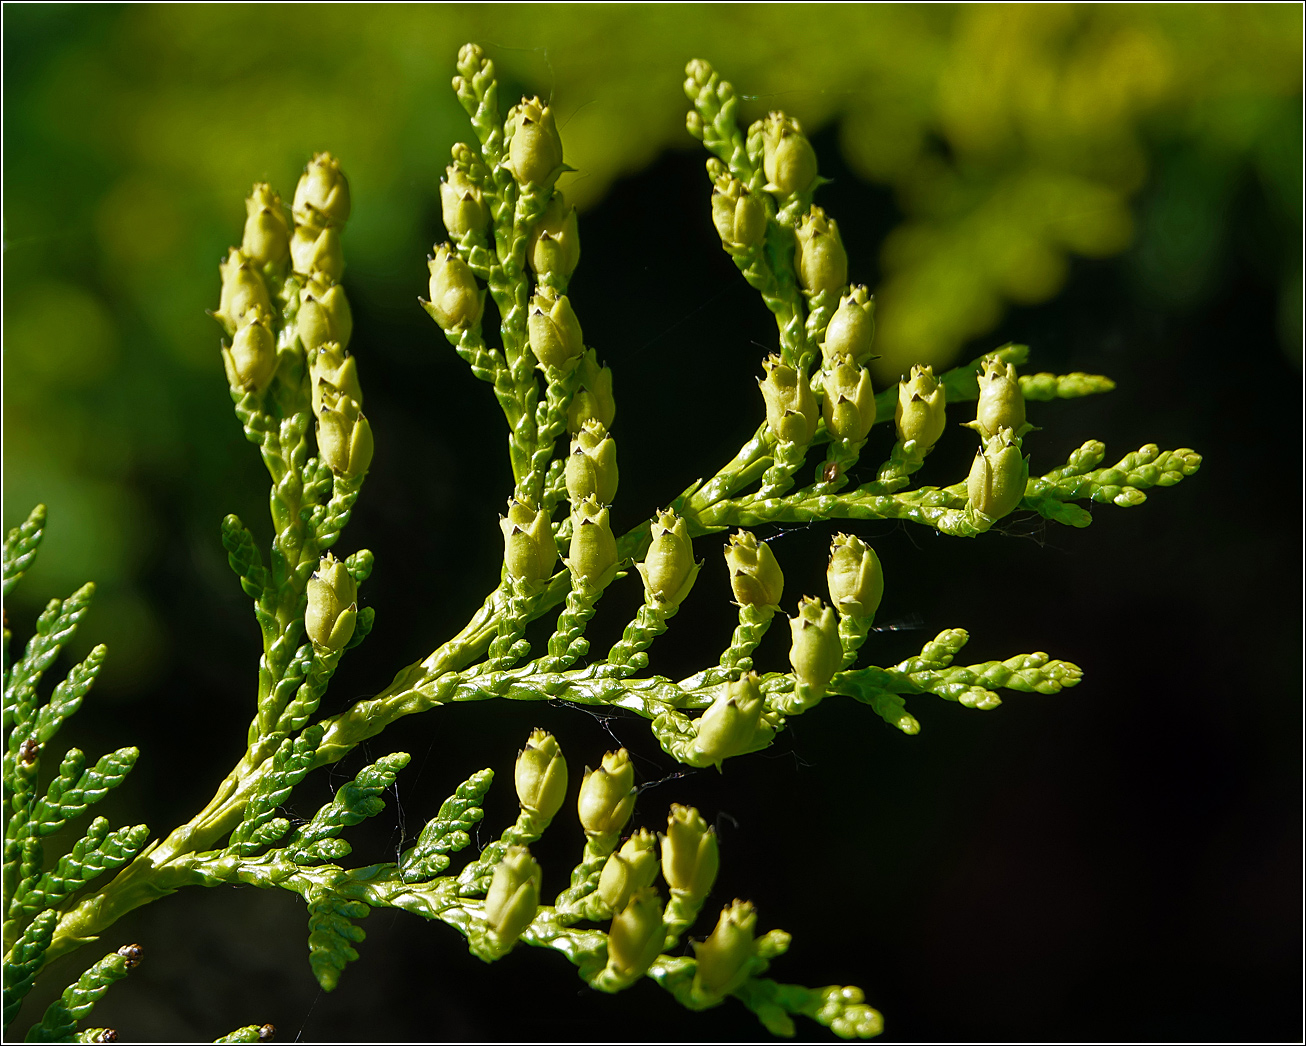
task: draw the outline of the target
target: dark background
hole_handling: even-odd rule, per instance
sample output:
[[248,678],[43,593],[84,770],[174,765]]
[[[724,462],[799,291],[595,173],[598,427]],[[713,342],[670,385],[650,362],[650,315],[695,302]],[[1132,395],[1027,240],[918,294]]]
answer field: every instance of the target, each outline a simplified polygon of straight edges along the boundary
[[[1005,693],[1003,707],[985,714],[923,696],[909,705],[923,732],[907,738],[849,699],[833,698],[792,724],[769,751],[728,763],[724,774],[679,767],[662,754],[639,719],[551,705],[465,704],[405,720],[296,792],[290,813],[306,818],[368,760],[398,749],[414,755],[384,813],[350,834],[358,864],[392,857],[473,770],[496,770],[481,844],[515,817],[511,758],[536,724],[556,732],[570,761],[573,797],[583,770],[620,742],[632,752],[643,788],[633,824],[661,828],[670,802],[695,803],[721,834],[722,874],[695,936],[710,932],[715,908],[739,896],[756,902],[761,930],[783,927],[795,940],[770,976],[803,985],[858,984],[884,1016],[887,1041],[1296,1040],[1301,1038],[1301,342],[1282,345],[1284,276],[1301,255],[1300,226],[1250,164],[1226,166],[1221,193],[1185,193],[1209,158],[1183,139],[1159,134],[1136,206],[1141,234],[1134,249],[1110,260],[1075,260],[1060,297],[1010,311],[962,360],[1014,339],[1032,345],[1031,370],[1105,372],[1120,386],[1105,397],[1030,406],[1032,470],[1046,473],[1089,437],[1106,441],[1109,464],[1147,442],[1201,451],[1203,470],[1132,511],[1093,505],[1094,525],[1080,532],[1017,515],[972,542],[893,522],[761,528],[786,572],[786,610],[804,593],[822,594],[829,535],[850,529],[875,544],[888,578],[880,621],[921,624],[872,636],[862,663],[896,664],[945,627],[970,631],[965,664],[1041,649],[1084,667],[1083,683],[1057,696]],[[125,1040],[206,1039],[245,1022],[274,1022],[281,1040],[748,1040],[766,1033],[737,1003],[691,1015],[649,982],[615,998],[590,991],[559,955],[526,948],[487,968],[453,931],[398,912],[373,912],[359,960],[326,996],[308,970],[304,905],[290,894],[227,888],[185,891],[123,918],[103,944],[141,943],[147,960],[98,1005],[91,1023],[115,1026]],[[628,529],[727,459],[761,419],[760,359],[775,346],[774,322],[716,244],[701,155],[680,152],[623,181],[582,219],[583,260],[571,290],[587,339],[615,371],[621,485],[613,528]],[[415,304],[426,277],[417,255],[382,271],[349,257],[357,355],[379,451],[341,552],[373,548],[378,564],[360,598],[377,611],[377,630],[343,664],[322,707],[328,715],[377,690],[460,628],[497,579],[502,546],[495,521],[510,488],[499,409]],[[139,766],[103,812],[165,831],[197,811],[241,752],[258,632],[217,542],[221,513],[235,511],[266,541],[266,487],[256,453],[231,419],[221,439],[174,446],[168,468],[133,467],[130,480],[152,517],[137,580],[170,640],[148,688],[92,698],[65,733],[92,755],[131,743],[143,749]],[[879,283],[879,244],[904,219],[896,197],[850,173],[830,129],[815,137],[823,173],[835,179],[817,198],[840,222],[855,282]],[[718,537],[696,543],[705,567],[685,607],[653,652],[652,670],[679,677],[716,659],[734,624]],[[561,889],[583,841],[567,807],[535,850],[545,869],[545,895]],[[589,633],[595,650],[616,639],[641,597],[633,574],[607,593]],[[975,440],[952,430],[921,473],[922,483],[951,483],[966,475]],[[171,392],[203,419],[228,411],[220,372],[214,367]],[[29,1003],[31,1016],[93,956],[88,948],[61,962]],[[786,668],[787,628],[778,620],[757,657],[762,670]],[[893,441],[890,426],[876,428],[860,478],[868,478]],[[443,238],[433,192],[413,240]],[[35,614],[10,611],[22,640]],[[800,1019],[800,1038],[834,1037]],[[360,237],[369,197],[356,195]]]
[[[655,747],[643,721],[562,707],[491,704],[448,708],[401,723],[296,794],[294,812],[307,817],[347,772],[394,748],[414,754],[390,807],[359,838],[358,863],[384,858],[419,828],[460,780],[484,764],[498,771],[482,843],[511,818],[510,757],[535,724],[556,732],[578,778],[616,740],[631,750],[644,785],[634,823],[659,828],[671,801],[696,803],[721,834],[722,870],[711,905],[747,896],[760,908],[760,928],[788,928],[795,943],[771,973],[782,981],[861,984],[895,1040],[1286,1040],[1300,1035],[1300,375],[1274,348],[1273,291],[1255,244],[1235,235],[1223,256],[1218,295],[1190,314],[1143,307],[1129,297],[1128,260],[1077,264],[1066,293],[1050,305],[1016,311],[975,352],[1011,339],[1034,345],[1034,368],[1110,373],[1120,388],[1101,398],[1030,406],[1033,470],[1047,472],[1087,437],[1104,438],[1112,461],[1148,441],[1204,453],[1200,474],[1129,512],[1095,505],[1093,527],[1078,532],[1017,516],[973,542],[894,522],[850,525],[878,548],[888,580],[880,621],[921,618],[921,629],[877,633],[864,648],[866,662],[893,664],[946,626],[969,629],[968,663],[1040,649],[1083,666],[1083,683],[1054,697],[1012,694],[991,714],[921,697],[909,705],[924,729],[907,738],[849,699],[832,698],[791,725],[770,751],[728,763],[725,774],[677,767]],[[457,934],[399,913],[374,912],[368,938],[334,994],[321,994],[307,967],[303,905],[290,894],[190,890],[123,919],[112,940],[139,940],[150,958],[97,1009],[96,1019],[143,1038],[192,1037],[241,1020],[275,1022],[285,1039],[743,1039],[762,1032],[737,1004],[689,1015],[648,982],[615,999],[588,991],[561,957],[524,949],[489,969],[467,954]],[[583,222],[585,260],[572,287],[588,338],[615,368],[622,486],[614,518],[623,530],[725,459],[761,416],[753,381],[774,336],[769,316],[712,240],[699,158],[678,155],[627,181]],[[458,627],[496,577],[499,548],[493,518],[507,489],[496,407],[414,305],[418,279],[387,294],[355,296],[356,338],[379,454],[345,543],[379,553],[362,599],[377,610],[378,630],[342,667],[323,706],[328,713],[385,685],[390,666],[415,660]],[[237,753],[248,712],[218,695],[239,690],[256,653],[257,633],[233,582],[226,603],[193,601],[194,550],[172,540],[149,577],[154,593],[195,637],[143,715],[110,717],[90,701],[77,727],[109,744],[138,743],[146,754],[130,783],[151,824],[174,824],[195,812]],[[728,591],[716,537],[698,541],[705,566],[692,597],[654,653],[654,670],[675,675],[700,666],[729,640]],[[874,278],[871,246],[895,218],[892,202],[843,173],[829,140],[818,139],[823,169],[835,176],[822,201],[842,221],[856,279]],[[830,525],[763,529],[786,572],[786,601],[821,590]],[[548,892],[561,887],[582,839],[565,812],[538,848]],[[607,595],[590,633],[595,649],[614,639],[640,597],[632,576]],[[965,473],[972,440],[949,433],[921,476],[945,484]],[[1239,229],[1262,221],[1263,202],[1252,184],[1237,199]],[[782,621],[762,645],[760,668],[785,667]],[[632,246],[643,264],[631,269],[601,263]],[[865,459],[886,453],[893,436],[879,427]],[[261,505],[232,505],[258,528]],[[256,459],[233,431],[228,452]]]

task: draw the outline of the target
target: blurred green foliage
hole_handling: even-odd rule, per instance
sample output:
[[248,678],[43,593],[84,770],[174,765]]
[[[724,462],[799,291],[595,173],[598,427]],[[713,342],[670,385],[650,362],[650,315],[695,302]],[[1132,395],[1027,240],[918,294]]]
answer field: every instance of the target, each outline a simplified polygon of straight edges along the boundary
[[[105,683],[121,688],[146,684],[165,659],[165,633],[138,589],[159,529],[195,518],[210,529],[228,506],[213,499],[254,469],[233,443],[216,344],[217,259],[242,226],[244,193],[255,179],[289,188],[312,151],[328,147],[348,165],[356,204],[347,244],[350,288],[421,287],[437,181],[466,122],[447,86],[459,44],[480,40],[511,82],[554,99],[573,168],[562,187],[581,208],[668,147],[689,148],[680,83],[685,60],[699,55],[755,91],[744,111],[751,118],[781,106],[812,131],[836,120],[846,160],[865,179],[891,187],[904,217],[881,250],[878,382],[892,382],[913,361],[944,364],[997,323],[1006,304],[1043,302],[1062,288],[1070,256],[1106,257],[1134,245],[1138,294],[1174,306],[1193,304],[1211,292],[1236,186],[1252,172],[1290,230],[1301,227],[1301,12],[1295,5],[526,6],[8,5],[4,10],[5,526],[42,500],[51,506],[53,536],[30,594],[66,591],[94,576],[103,594],[96,634],[115,651]],[[1300,261],[1294,232],[1274,265],[1283,284],[1282,332],[1286,351],[1300,352]]]

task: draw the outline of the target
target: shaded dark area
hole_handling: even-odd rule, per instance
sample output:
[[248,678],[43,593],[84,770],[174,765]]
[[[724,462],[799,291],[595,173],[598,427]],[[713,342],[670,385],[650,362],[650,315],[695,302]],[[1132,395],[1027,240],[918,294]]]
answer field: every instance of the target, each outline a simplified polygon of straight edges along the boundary
[[[1209,297],[1171,307],[1136,291],[1134,258],[1076,264],[1065,292],[1051,304],[1015,311],[970,356],[1012,339],[1033,345],[1032,368],[1109,373],[1119,389],[1095,400],[1030,405],[1032,471],[1049,471],[1086,438],[1105,439],[1110,462],[1147,442],[1203,452],[1202,472],[1131,511],[1094,505],[1094,526],[1078,532],[1017,516],[973,543],[890,522],[846,526],[875,544],[888,576],[881,623],[921,618],[922,628],[876,633],[862,660],[893,664],[947,626],[969,629],[968,663],[1042,649],[1085,668],[1082,685],[1055,697],[1013,694],[991,714],[917,697],[920,736],[903,737],[851,700],[833,698],[792,725],[771,751],[729,763],[724,775],[674,765],[633,717],[551,706],[457,706],[405,721],[296,793],[293,814],[306,817],[368,759],[399,748],[414,755],[386,812],[355,833],[357,863],[392,858],[461,780],[483,765],[496,769],[482,844],[512,818],[511,758],[535,724],[556,732],[570,761],[573,785],[615,740],[632,750],[644,785],[634,824],[661,828],[669,802],[695,803],[722,835],[722,872],[708,911],[740,895],[758,904],[761,928],[785,927],[795,942],[770,975],[803,984],[856,983],[885,1015],[887,1041],[1292,1040],[1301,1037],[1301,725],[1300,374],[1277,349],[1275,282],[1259,261],[1265,249],[1298,250],[1298,234],[1267,219],[1271,206],[1253,183],[1236,195],[1234,228],[1263,228],[1265,236],[1229,242]],[[307,966],[305,914],[295,896],[196,888],[124,918],[110,943],[141,942],[148,960],[97,1008],[95,1019],[137,1039],[195,1039],[239,1022],[272,1021],[288,1040],[739,1040],[765,1034],[737,1004],[690,1015],[649,982],[616,999],[588,991],[561,956],[523,949],[490,968],[469,956],[456,933],[398,913],[373,912],[360,955],[331,996],[321,994]],[[615,369],[622,482],[613,529],[629,528],[728,457],[762,416],[754,381],[775,340],[773,321],[716,244],[700,157],[681,153],[626,181],[582,222],[584,258],[571,293],[587,339]],[[322,708],[328,714],[377,689],[460,627],[496,580],[501,546],[495,520],[509,489],[498,408],[415,304],[426,273],[413,258],[402,283],[346,274],[378,457],[343,548],[372,547],[378,564],[361,597],[377,611],[377,631],[343,665]],[[138,807],[156,828],[188,819],[240,752],[258,634],[212,529],[196,534],[176,509],[149,573],[150,594],[194,642],[178,647],[163,683],[135,704],[87,705],[67,740],[94,749],[137,743],[145,755],[107,815]],[[716,657],[733,627],[719,538],[703,538],[697,551],[706,561],[693,595],[653,654],[653,671],[682,676]],[[892,201],[844,172],[830,139],[820,139],[821,168],[835,179],[819,199],[839,219],[857,282],[874,282],[877,244],[897,218]],[[786,608],[804,592],[822,592],[830,525],[764,530],[786,573]],[[223,451],[250,480],[226,506],[267,536],[257,459],[233,423]],[[545,867],[545,895],[562,887],[582,840],[567,810],[535,851]],[[594,650],[615,639],[641,596],[633,574],[608,594],[589,633]],[[951,433],[921,473],[923,483],[950,483],[966,474],[974,440]],[[786,626],[778,621],[758,655],[759,668],[785,668]],[[864,454],[866,479],[893,440],[881,425]],[[833,1038],[809,1023],[800,1037]]]

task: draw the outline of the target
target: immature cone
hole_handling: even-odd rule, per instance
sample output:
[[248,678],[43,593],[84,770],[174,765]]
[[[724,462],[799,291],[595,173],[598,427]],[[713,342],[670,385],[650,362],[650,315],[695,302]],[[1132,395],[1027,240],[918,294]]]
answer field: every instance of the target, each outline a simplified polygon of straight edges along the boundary
[[241,248],[244,253],[255,265],[262,267],[283,265],[289,256],[289,244],[290,232],[280,195],[274,192],[267,183],[257,183],[246,200],[247,217],[244,229]]
[[751,903],[736,899],[731,905],[722,909],[718,922],[711,935],[703,942],[694,942],[693,946],[697,960],[694,985],[701,993],[719,997],[724,996],[740,987],[748,975],[748,962],[754,955],[756,912]]
[[261,309],[269,315],[273,314],[266,283],[249,258],[238,248],[233,247],[219,267],[222,283],[219,308],[214,315],[224,326],[230,334],[234,334],[238,327],[248,321],[247,316],[252,310]]
[[758,245],[765,236],[767,217],[766,209],[761,199],[750,191],[738,180],[726,174],[716,180],[711,200],[711,211],[714,224],[726,247],[743,248]]
[[293,210],[297,223],[321,227],[328,224],[341,225],[348,219],[351,207],[349,185],[337,161],[330,153],[317,153],[306,168],[298,183],[294,197]]
[[838,632],[838,621],[833,608],[823,605],[818,598],[805,597],[799,601],[797,616],[790,619],[791,635],[790,662],[799,681],[818,694],[824,693],[834,675],[841,667],[843,654]]
[[728,684],[695,723],[696,733],[693,750],[707,761],[719,767],[723,760],[749,751],[758,737],[764,705],[756,674],[750,673]]
[[610,965],[624,977],[634,977],[646,972],[660,953],[665,937],[665,926],[662,906],[657,891],[651,887],[644,887],[633,892],[627,905],[613,918],[608,935],[608,952]]
[[900,440],[905,443],[914,440],[921,451],[930,449],[942,434],[946,421],[946,390],[935,378],[930,366],[913,365],[909,380],[900,381],[898,400],[895,410],[895,422]]
[[356,402],[343,395],[337,398],[333,407],[326,407],[318,413],[316,434],[321,459],[338,474],[355,478],[368,470],[374,449],[373,438],[369,423]]
[[537,275],[547,272],[566,279],[573,273],[579,262],[580,249],[577,214],[574,207],[567,207],[562,193],[555,190],[543,215],[532,234],[528,244],[528,259],[532,269]]
[[574,435],[581,431],[585,422],[591,420],[597,421],[606,429],[611,429],[615,417],[616,407],[612,389],[612,375],[610,369],[599,365],[595,350],[589,349],[581,358],[578,368],[578,384],[567,414],[567,428],[569,433]]
[[741,530],[730,537],[724,550],[732,589],[736,602],[742,605],[778,606],[783,590],[783,574],[768,545],[758,541],[752,532]]
[[617,545],[609,524],[608,510],[591,497],[573,506],[572,517],[572,534],[567,565],[574,577],[582,579],[592,588],[603,588],[612,580],[618,565]]
[[470,268],[448,244],[435,245],[433,257],[428,261],[430,309],[442,330],[450,331],[470,327],[480,320],[484,302],[484,294]]
[[568,781],[568,771],[565,759],[555,738],[538,727],[532,732],[525,748],[520,751],[515,766],[515,785],[521,807],[538,821],[549,822],[564,802]]
[[768,428],[779,441],[804,445],[810,442],[815,434],[819,417],[819,411],[807,378],[791,367],[782,363],[779,355],[771,354],[763,363],[765,378],[758,383],[765,401]]
[[828,369],[841,362],[865,363],[872,358],[872,346],[875,328],[874,314],[875,306],[873,297],[869,295],[864,285],[853,285],[848,295],[844,296],[826,328],[825,339],[821,346],[824,364]]
[[551,578],[557,559],[557,551],[549,519],[545,512],[511,499],[506,517],[500,517],[500,525],[505,539],[505,566],[510,577],[529,586],[536,585]]
[[329,284],[340,279],[344,270],[344,260],[339,229],[333,226],[323,228],[307,225],[300,225],[295,228],[289,247],[294,272],[305,274],[311,274],[321,282]]
[[585,351],[581,327],[567,296],[556,294],[546,286],[531,299],[528,315],[528,337],[532,352],[543,367],[569,368]]
[[342,650],[353,635],[357,613],[357,585],[344,563],[337,560],[329,553],[320,560],[319,569],[307,582],[307,606],[305,614],[306,632],[316,648],[332,652]]
[[637,890],[652,885],[659,868],[656,835],[645,829],[641,829],[628,838],[619,850],[610,856],[604,866],[600,876],[597,891],[612,912],[619,913],[626,907],[633,893]]
[[604,427],[595,420],[586,422],[571,443],[571,450],[566,461],[565,480],[569,499],[575,505],[588,498],[592,498],[605,505],[613,502],[618,483],[615,443]]
[[796,233],[798,244],[797,273],[800,286],[811,295],[829,291],[839,292],[847,283],[847,256],[840,237],[837,224],[834,219],[828,219],[821,208],[815,206],[801,221]]
[[489,210],[484,200],[482,191],[460,167],[451,164],[447,169],[446,176],[440,183],[440,192],[443,222],[451,237],[457,239],[471,232],[484,232],[489,222]]
[[822,412],[828,432],[834,438],[856,443],[866,439],[876,417],[875,395],[868,369],[844,361],[825,374]]
[[651,527],[652,541],[643,563],[636,565],[644,583],[647,600],[671,607],[677,606],[684,600],[693,584],[699,568],[694,562],[692,545],[684,519],[667,510],[660,513]]
[[309,354],[308,361],[313,411],[319,414],[324,408],[334,406],[337,398],[342,395],[362,406],[363,397],[355,358],[345,352],[337,341],[325,341]]
[[512,133],[509,148],[509,168],[519,185],[552,186],[563,170],[563,149],[551,109],[537,97],[531,99],[523,98],[521,103],[510,110],[508,117]]
[[245,313],[245,323],[237,331],[230,346],[223,346],[222,352],[229,385],[250,392],[259,392],[266,388],[276,371],[277,357],[275,338],[271,329],[271,314],[260,306],[255,306]]
[[338,284],[328,284],[316,276],[307,282],[300,292],[300,305],[296,320],[298,334],[306,352],[311,354],[327,341],[337,342],[343,347],[347,346],[352,333],[352,314],[342,287]]
[[1020,434],[1025,430],[1026,422],[1025,401],[1014,364],[1003,364],[999,359],[989,358],[984,361],[982,373],[977,376],[979,391],[976,420],[967,424],[981,433],[982,437],[987,439],[995,435],[1003,428],[1011,429],[1013,433]]
[[484,911],[486,923],[502,943],[514,941],[529,927],[538,910],[542,870],[526,846],[512,845],[506,849],[504,856],[496,866],[485,900]]
[[662,874],[673,892],[678,892],[695,901],[700,901],[708,895],[715,880],[719,865],[719,853],[715,832],[709,829],[695,808],[672,804],[667,831],[662,840]]
[[763,166],[767,182],[766,191],[785,195],[809,189],[817,176],[817,161],[810,143],[803,134],[799,123],[787,117],[783,112],[773,111],[766,118],[763,125]]
[[830,560],[827,570],[827,580],[832,604],[841,615],[857,618],[873,617],[882,599],[884,582],[881,564],[873,549],[856,536],[838,534],[832,539]]
[[578,800],[578,815],[582,826],[589,835],[606,835],[619,832],[631,816],[635,800],[634,773],[627,751],[623,748],[615,752],[606,753],[599,768],[591,770],[587,768],[583,778]]
[[1002,428],[998,433],[987,439],[982,450],[978,451],[967,480],[967,490],[970,507],[993,520],[999,519],[1015,509],[1024,495],[1028,479],[1028,464],[1021,454],[1020,444],[1010,428]]

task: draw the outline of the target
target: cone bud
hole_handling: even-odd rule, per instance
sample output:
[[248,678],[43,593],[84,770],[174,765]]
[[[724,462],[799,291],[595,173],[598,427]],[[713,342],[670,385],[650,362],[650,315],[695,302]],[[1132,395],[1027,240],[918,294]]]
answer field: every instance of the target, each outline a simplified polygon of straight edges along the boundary
[[572,534],[567,565],[574,578],[582,578],[591,588],[604,588],[612,579],[618,566],[618,552],[615,538],[610,528],[608,510],[591,497],[572,506]]
[[508,166],[519,185],[552,186],[562,172],[563,164],[563,149],[551,109],[537,97],[531,99],[523,98],[521,103],[510,110],[508,116],[511,132]]
[[696,722],[696,736],[693,746],[695,752],[707,762],[719,766],[723,760],[749,751],[757,739],[764,705],[756,674],[750,672],[726,686]]
[[1009,363],[1003,364],[999,359],[989,358],[984,361],[982,372],[977,376],[979,391],[976,421],[970,424],[986,439],[995,435],[1003,428],[1011,429],[1015,433],[1022,432],[1026,423],[1025,399],[1021,389],[1014,364]]
[[758,541],[752,532],[741,530],[730,537],[724,551],[735,601],[741,605],[778,606],[783,590],[783,574],[768,545]]
[[838,534],[832,540],[830,561],[827,570],[827,580],[832,604],[841,615],[857,618],[869,618],[874,616],[883,596],[884,582],[881,564],[873,549],[856,536]]
[[329,224],[340,225],[347,221],[351,210],[349,184],[337,161],[330,153],[317,153],[306,167],[298,183],[294,197],[293,210],[296,223],[321,227]]
[[633,892],[626,906],[613,918],[608,935],[609,964],[623,977],[632,978],[645,973],[660,953],[665,936],[662,905],[656,889],[644,887]]
[[656,835],[645,829],[640,829],[629,838],[616,853],[611,854],[602,870],[597,889],[600,896],[612,912],[619,913],[626,907],[633,893],[637,890],[652,885],[659,868]]
[[993,520],[1001,518],[1015,509],[1024,495],[1028,478],[1028,464],[1021,454],[1020,444],[1009,428],[1004,428],[988,439],[974,460],[967,481],[969,506]]
[[930,366],[913,365],[909,379],[900,382],[898,400],[895,412],[895,422],[900,440],[904,443],[914,439],[921,451],[929,450],[942,434],[946,420],[946,390],[935,378]]
[[797,616],[790,619],[791,643],[789,656],[796,678],[816,693],[824,693],[834,675],[842,665],[843,652],[838,633],[838,621],[834,610],[813,597],[804,597],[799,603]]
[[247,216],[243,234],[241,248],[245,255],[258,267],[279,267],[285,263],[289,255],[290,232],[281,198],[267,183],[257,183],[246,200]]
[[317,415],[317,439],[321,459],[338,474],[349,477],[357,477],[367,471],[374,452],[373,436],[368,422],[356,401],[342,395],[336,397],[334,406],[325,406]]
[[353,634],[357,613],[357,585],[344,564],[329,553],[320,560],[319,568],[307,582],[307,606],[305,614],[305,625],[308,636],[317,648],[333,652],[343,649]]
[[243,325],[237,330],[229,347],[224,346],[222,350],[229,385],[250,392],[261,392],[271,381],[277,366],[277,349],[271,327],[272,318],[268,311],[257,305],[246,311]]
[[711,935],[703,942],[693,944],[697,960],[694,987],[704,994],[721,997],[739,988],[748,975],[748,962],[754,955],[756,912],[752,904],[745,901],[735,900],[731,905],[722,909],[718,922]]
[[839,292],[847,283],[848,262],[835,219],[827,218],[822,208],[814,207],[801,221],[796,231],[798,250],[796,266],[799,283],[803,290],[812,295],[824,292]]
[[526,846],[512,845],[507,848],[503,857],[494,869],[493,876],[485,899],[484,912],[487,925],[502,943],[514,941],[528,928],[538,911],[542,870]]
[[578,815],[582,826],[587,833],[593,835],[605,835],[619,832],[630,818],[635,801],[634,772],[626,749],[604,754],[600,768],[585,771],[578,799]]
[[470,327],[479,321],[483,310],[484,294],[470,268],[449,244],[436,245],[432,258],[428,261],[430,310],[442,330],[449,331]]
[[339,284],[330,284],[315,274],[300,291],[300,305],[296,320],[297,331],[306,353],[313,354],[324,342],[333,341],[343,347],[347,346],[352,333],[352,313],[343,289]]
[[579,433],[573,438],[565,469],[565,480],[569,498],[573,504],[578,504],[588,498],[592,498],[605,505],[613,502],[618,482],[615,442],[597,421],[591,420],[584,423]]
[[672,804],[667,831],[662,839],[662,874],[673,892],[677,891],[699,902],[708,895],[715,880],[719,864],[719,855],[716,835],[709,828],[695,808]]
[[550,821],[564,802],[568,781],[568,767],[556,739],[545,731],[537,728],[531,734],[526,746],[519,754],[515,766],[515,784],[521,807],[542,823]]
[[528,336],[531,349],[542,367],[569,368],[585,351],[581,327],[567,296],[556,294],[546,286],[531,299],[528,314]]
[[451,238],[459,239],[467,234],[484,232],[488,225],[490,215],[480,187],[473,182],[466,172],[456,165],[451,165],[447,168],[446,177],[440,181],[440,193],[443,222]]
[[571,276],[578,264],[580,256],[580,247],[577,214],[574,207],[568,207],[561,192],[555,190],[540,221],[534,230],[528,243],[528,259],[532,269],[537,275],[548,272],[565,279]]
[[505,564],[508,575],[517,581],[532,585],[548,580],[552,575],[557,559],[557,550],[547,513],[520,502],[510,499],[507,517],[500,517],[500,525],[505,539]]
[[824,364],[828,368],[846,360],[858,364],[864,364],[870,359],[875,327],[874,315],[875,307],[874,299],[863,285],[853,285],[848,295],[844,296],[826,328],[825,339],[821,346]]
[[698,565],[694,563],[692,542],[688,535],[685,520],[672,512],[661,512],[651,526],[652,541],[643,563],[636,565],[645,585],[646,600],[669,606],[678,606],[687,595],[698,573]]
[[810,442],[816,431],[819,413],[808,379],[792,367],[782,363],[778,355],[772,354],[764,362],[765,377],[758,383],[765,401],[768,428],[780,442],[804,445]]
[[774,110],[764,119],[762,131],[764,173],[767,179],[767,191],[785,195],[808,190],[816,179],[817,163],[811,144],[803,134],[799,123]]
[[568,411],[566,428],[572,436],[580,432],[585,422],[591,420],[596,421],[606,429],[611,429],[616,410],[610,369],[599,365],[595,350],[591,349],[584,353],[578,365],[578,377],[577,388]]
[[295,228],[289,247],[294,272],[311,276],[328,285],[339,280],[344,272],[344,261],[339,228],[334,226],[320,228],[308,225],[300,225]]
[[224,326],[229,334],[234,334],[238,327],[249,321],[246,316],[254,309],[261,309],[270,316],[273,312],[265,281],[248,256],[240,249],[233,247],[219,267],[222,283],[219,308],[215,316]]
[[713,222],[725,246],[736,248],[751,247],[761,243],[765,235],[767,218],[766,207],[757,195],[752,193],[738,180],[726,174],[716,180],[711,200],[711,209]]

